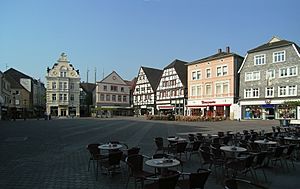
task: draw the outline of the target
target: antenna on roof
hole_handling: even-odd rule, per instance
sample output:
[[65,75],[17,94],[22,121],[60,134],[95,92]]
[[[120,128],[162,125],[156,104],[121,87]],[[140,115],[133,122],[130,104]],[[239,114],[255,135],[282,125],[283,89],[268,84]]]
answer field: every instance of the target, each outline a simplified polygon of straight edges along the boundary
[[104,69],[103,67],[102,79],[104,79]]
[[95,83],[96,85],[96,74],[97,70],[95,66],[94,72],[95,76],[94,74]]
[[88,84],[88,79],[89,69],[87,67],[87,81],[86,81]]

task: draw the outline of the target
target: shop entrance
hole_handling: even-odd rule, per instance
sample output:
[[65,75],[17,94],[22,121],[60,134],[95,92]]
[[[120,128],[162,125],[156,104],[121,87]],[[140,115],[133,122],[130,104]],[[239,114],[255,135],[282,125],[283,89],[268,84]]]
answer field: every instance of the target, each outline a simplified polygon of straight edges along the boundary
[[266,113],[266,119],[275,119],[275,112],[274,108],[267,108],[265,109]]
[[60,116],[66,116],[66,109],[61,109],[60,114]]

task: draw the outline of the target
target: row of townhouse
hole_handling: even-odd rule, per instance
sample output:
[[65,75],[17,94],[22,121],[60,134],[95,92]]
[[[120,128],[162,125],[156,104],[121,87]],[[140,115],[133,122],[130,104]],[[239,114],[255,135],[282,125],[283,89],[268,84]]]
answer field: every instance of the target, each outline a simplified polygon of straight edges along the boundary
[[0,120],[14,119],[21,118],[39,117],[43,114],[45,106],[45,88],[43,83],[39,80],[33,78],[13,68],[11,68],[3,72],[5,73],[0,72]]
[[266,43],[248,51],[245,58],[235,53],[230,52],[229,46],[224,52],[219,48],[216,54],[191,62],[186,62],[179,60],[175,60],[162,70],[142,66],[139,70],[135,87],[133,90],[133,105],[135,113],[139,115],[150,114],[164,114],[172,112],[176,114],[185,115],[212,116],[220,116],[232,119],[278,119],[285,118],[300,119],[300,107],[286,105],[285,101],[300,101],[299,73],[300,48],[293,42],[274,37]]
[[93,83],[80,82],[80,77],[79,70],[75,69],[68,59],[66,54],[62,53],[57,61],[51,68],[47,68],[46,82],[47,86],[46,99],[47,99],[46,108],[47,114],[56,117],[62,117],[75,116],[88,117],[95,113],[99,116],[109,117],[113,115],[132,115],[132,108],[130,107],[131,99],[131,91],[133,82],[124,80],[114,71],[100,81]]

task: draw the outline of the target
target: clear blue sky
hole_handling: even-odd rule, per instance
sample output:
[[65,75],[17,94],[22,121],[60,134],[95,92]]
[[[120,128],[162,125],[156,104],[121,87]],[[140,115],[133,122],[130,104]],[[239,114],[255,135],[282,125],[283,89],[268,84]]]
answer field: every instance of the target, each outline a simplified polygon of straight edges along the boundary
[[300,0],[199,0],[46,0],[0,0],[0,70],[5,71],[7,65],[23,72],[35,78],[40,78],[45,81],[46,67],[52,67],[62,52],[67,53],[69,59],[76,69],[80,70],[82,81],[86,81],[87,67],[89,71],[89,81],[94,82],[94,68],[97,67],[97,80],[102,79],[102,72],[104,68],[105,75],[114,70],[124,79],[130,80],[136,76],[140,65],[162,69],[175,59],[191,61],[205,57],[216,53],[218,48],[224,48],[229,45],[232,51],[244,56],[248,50],[268,41],[273,35],[295,42],[300,46],[300,16],[299,12]]

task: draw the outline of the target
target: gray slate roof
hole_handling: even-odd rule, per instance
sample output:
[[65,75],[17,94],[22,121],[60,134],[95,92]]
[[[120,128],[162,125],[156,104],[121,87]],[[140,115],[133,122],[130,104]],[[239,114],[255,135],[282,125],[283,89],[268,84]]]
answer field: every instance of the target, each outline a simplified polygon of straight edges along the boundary
[[178,75],[182,83],[186,88],[187,86],[187,62],[181,60],[175,59],[174,61],[164,68],[164,70],[171,68],[174,68]]
[[300,48],[293,42],[285,40],[281,40],[279,41],[270,43],[266,43],[255,48],[248,51],[248,53],[258,52],[261,51],[268,50],[281,47],[288,46],[294,44],[296,47],[298,51],[299,52],[300,52]]
[[96,87],[96,84],[92,83],[80,83],[80,87],[87,93],[92,93]]
[[141,66],[143,67],[140,68],[142,68],[146,75],[148,80],[149,80],[151,86],[153,90],[156,90],[158,85],[159,85],[160,79],[163,72],[163,71],[158,69],[146,67]]

